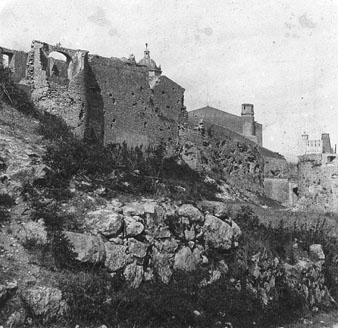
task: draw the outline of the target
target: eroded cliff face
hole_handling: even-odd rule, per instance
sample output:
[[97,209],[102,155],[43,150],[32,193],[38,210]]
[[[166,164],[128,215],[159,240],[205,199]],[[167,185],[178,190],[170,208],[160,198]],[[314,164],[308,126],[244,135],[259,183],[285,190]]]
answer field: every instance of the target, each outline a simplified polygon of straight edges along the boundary
[[264,189],[263,185],[264,177],[264,161],[256,146],[248,143],[233,141],[230,137],[226,138],[214,138],[205,131],[200,131],[189,128],[185,128],[180,131],[180,135],[181,155],[183,160],[193,169],[204,173],[213,178],[222,179],[230,185],[244,191],[246,190],[254,193],[258,195],[264,195]]

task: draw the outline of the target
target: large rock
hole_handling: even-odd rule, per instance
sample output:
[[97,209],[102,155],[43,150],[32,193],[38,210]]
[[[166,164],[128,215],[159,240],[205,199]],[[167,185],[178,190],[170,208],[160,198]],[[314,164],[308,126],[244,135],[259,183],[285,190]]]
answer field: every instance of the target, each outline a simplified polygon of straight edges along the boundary
[[193,253],[189,247],[183,247],[182,249],[178,251],[175,255],[174,269],[179,270],[185,271],[186,272],[190,272],[196,270],[199,262],[198,263],[197,257]]
[[62,292],[57,288],[38,286],[40,287],[31,288],[23,291],[21,296],[24,302],[34,317],[41,318],[45,322],[61,317],[67,313],[68,307],[62,296]]
[[104,244],[106,252],[106,255],[105,266],[109,271],[114,272],[124,267],[129,263],[130,263],[132,258],[130,254],[127,253],[128,249],[128,247],[123,245],[118,245],[108,242]]
[[145,214],[145,210],[143,204],[137,202],[133,202],[131,203],[127,203],[123,208],[123,214],[127,216],[142,216]]
[[130,217],[126,217],[124,218],[125,224],[125,232],[127,237],[131,237],[140,235],[144,230],[144,225],[140,222],[135,219],[135,218]]
[[229,211],[227,207],[224,203],[216,201],[211,201],[203,200],[205,201],[200,201],[198,204],[198,208],[204,212],[208,211],[211,214],[217,217],[222,217],[227,216]]
[[203,222],[204,220],[204,218],[202,214],[197,208],[190,204],[183,204],[183,205],[179,207],[178,212],[179,216],[182,216],[187,217],[193,222]]
[[203,228],[204,234],[204,238],[206,245],[212,248],[216,249],[227,250],[231,248],[234,242],[239,236],[241,232],[238,226],[235,222],[232,222],[231,225],[214,216],[210,215],[206,215],[205,222]]
[[64,232],[65,237],[69,240],[71,245],[74,247],[74,251],[77,255],[76,259],[82,262],[95,263],[102,263],[105,259],[105,249],[104,244],[101,238],[97,236],[94,236],[86,234],[70,232]]
[[129,238],[131,239],[128,239],[128,250],[130,254],[134,256],[139,258],[143,258],[146,256],[147,252],[148,244],[144,243],[133,238]]
[[135,261],[132,263],[127,265],[124,270],[124,276],[126,280],[132,288],[138,288],[141,284],[143,279],[143,275],[144,271],[142,266],[137,265],[136,261]]
[[310,244],[309,251],[310,259],[315,262],[324,261],[325,259],[325,255],[321,244],[312,244],[311,246]]
[[114,237],[118,235],[122,230],[124,221],[123,220],[123,215],[119,214],[112,210],[104,209],[101,209],[87,213],[87,217],[85,219],[86,224],[90,229],[93,233],[99,233],[106,237]]
[[163,283],[167,284],[169,283],[172,276],[172,270],[174,259],[174,254],[160,252],[156,247],[154,247],[152,255],[152,260],[155,271]]

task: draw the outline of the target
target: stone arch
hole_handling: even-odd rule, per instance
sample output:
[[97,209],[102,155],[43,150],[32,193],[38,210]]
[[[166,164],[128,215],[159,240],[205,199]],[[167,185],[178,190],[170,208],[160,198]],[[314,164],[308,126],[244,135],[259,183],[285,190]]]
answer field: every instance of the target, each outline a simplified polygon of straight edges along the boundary
[[3,54],[2,57],[2,63],[4,67],[9,67],[11,59],[9,55],[5,54]]
[[48,60],[47,75],[50,81],[60,85],[68,86],[70,81],[72,77],[72,65],[73,67],[72,58],[68,54],[62,51],[56,50],[52,50],[48,55]]

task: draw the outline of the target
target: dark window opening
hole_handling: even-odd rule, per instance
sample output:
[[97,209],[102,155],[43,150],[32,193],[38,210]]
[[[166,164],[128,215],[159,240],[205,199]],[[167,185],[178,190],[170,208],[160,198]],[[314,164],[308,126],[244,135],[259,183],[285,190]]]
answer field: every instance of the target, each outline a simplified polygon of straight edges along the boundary
[[134,96],[135,96],[134,92],[132,92],[131,95]]
[[116,103],[116,99],[114,98],[112,98],[112,102],[114,106]]
[[72,63],[71,58],[60,52],[52,51],[49,55],[47,61],[47,65],[46,72],[50,82],[64,86],[68,86],[72,73]]
[[116,119],[114,117],[112,121],[114,124],[116,121]]
[[143,89],[142,85],[141,87],[140,85],[140,91],[144,90]]
[[298,187],[294,187],[292,190],[294,194],[298,197],[299,195]]
[[84,114],[84,107],[82,107],[79,114],[79,119],[81,120],[83,118]]
[[173,139],[169,137],[168,140],[168,142],[171,142],[172,140]]
[[134,108],[137,104],[135,101],[133,104]]
[[112,93],[109,93],[109,97],[112,97],[113,96]]
[[162,92],[162,95],[166,94],[165,93],[164,89]]
[[167,127],[167,130],[171,130],[171,127]]
[[144,128],[148,127],[147,126],[147,122],[144,122]]
[[2,61],[3,66],[5,67],[9,67],[11,59],[9,55],[3,54]]
[[170,106],[168,105],[167,104],[166,108],[170,109]]
[[327,164],[331,163],[335,160],[333,159],[336,159],[336,156],[327,156]]

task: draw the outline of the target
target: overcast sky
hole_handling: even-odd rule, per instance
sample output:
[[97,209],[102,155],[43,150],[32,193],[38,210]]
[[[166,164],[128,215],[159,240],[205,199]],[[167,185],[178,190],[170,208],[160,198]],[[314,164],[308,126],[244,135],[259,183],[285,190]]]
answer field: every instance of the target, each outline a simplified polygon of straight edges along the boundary
[[298,153],[297,143],[302,133],[307,132],[311,138],[319,139],[322,132],[330,132],[332,144],[338,143],[338,131],[337,127],[338,113],[338,1],[332,0],[127,0],[0,0],[0,46],[29,51],[31,40],[38,40],[53,44],[60,42],[64,47],[84,49],[103,56],[126,57],[133,53],[138,61],[143,57],[144,43],[148,41],[152,59],[162,66],[163,73],[186,89],[185,102],[189,111],[206,105],[206,104],[239,115],[241,103],[251,103],[255,105],[256,120],[264,125],[264,145],[287,156]]

